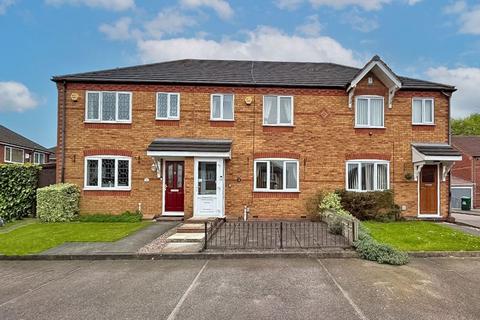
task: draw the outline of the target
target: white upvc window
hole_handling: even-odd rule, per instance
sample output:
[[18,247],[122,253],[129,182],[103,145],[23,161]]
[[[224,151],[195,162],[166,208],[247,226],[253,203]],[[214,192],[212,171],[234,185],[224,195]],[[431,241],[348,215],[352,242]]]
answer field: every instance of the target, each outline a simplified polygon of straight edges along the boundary
[[412,98],[412,124],[417,125],[434,125],[434,98]]
[[84,179],[84,190],[131,190],[131,158],[122,156],[90,156],[85,158]]
[[34,152],[34,164],[44,164],[45,162],[45,154],[43,153]]
[[299,192],[299,164],[298,160],[292,159],[256,159],[254,163],[254,191],[263,192]]
[[356,96],[355,111],[355,127],[360,128],[384,128],[384,98],[380,96]]
[[24,163],[24,151],[23,149],[7,146],[5,146],[4,151],[4,161],[8,163]]
[[117,123],[131,123],[132,113],[132,92],[98,91],[87,91],[86,94],[85,117],[85,122]]
[[346,190],[351,191],[363,192],[366,191],[381,191],[389,189],[389,162],[381,160],[351,160],[346,162]]
[[174,93],[158,92],[156,98],[157,103],[156,104],[156,119],[161,120],[180,120],[180,93]]
[[263,97],[263,126],[293,126],[294,120],[294,113],[293,96],[280,96],[268,95]]
[[234,94],[211,94],[211,114],[210,119],[216,121],[234,121]]

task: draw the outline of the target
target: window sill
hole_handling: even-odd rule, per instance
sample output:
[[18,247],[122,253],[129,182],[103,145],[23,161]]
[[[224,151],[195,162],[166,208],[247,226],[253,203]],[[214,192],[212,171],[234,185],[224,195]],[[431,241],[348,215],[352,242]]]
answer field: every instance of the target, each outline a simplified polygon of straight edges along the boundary
[[386,127],[384,126],[354,126],[354,129],[380,129],[378,130],[386,129]]
[[412,126],[435,126],[435,123],[412,123]]
[[301,191],[259,191],[255,190],[253,194],[255,199],[256,198],[285,198],[289,199],[294,198],[299,198],[300,192]]

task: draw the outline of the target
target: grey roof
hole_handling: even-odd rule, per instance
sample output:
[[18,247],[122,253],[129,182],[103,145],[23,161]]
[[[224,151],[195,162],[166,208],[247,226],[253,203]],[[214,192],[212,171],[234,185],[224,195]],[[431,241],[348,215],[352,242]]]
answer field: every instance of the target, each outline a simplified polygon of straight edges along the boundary
[[[256,61],[228,60],[207,60],[185,59],[158,63],[90,72],[57,76],[52,77],[52,81],[71,81],[75,82],[154,83],[185,84],[247,85],[296,87],[347,88],[350,83],[362,69],[331,63],[293,62]],[[398,77],[402,83],[403,89],[454,90],[456,89],[452,86],[404,77]],[[372,59],[381,59],[376,56]]]
[[12,145],[22,147],[26,149],[41,151],[48,153],[52,152],[48,149],[29,139],[5,127],[0,124],[0,143]]
[[421,153],[427,156],[461,156],[461,153],[459,152],[454,148],[450,145],[446,144],[412,144],[415,149]]
[[153,141],[148,147],[147,151],[174,151],[203,152],[229,152],[231,149],[232,140],[220,139],[201,139],[179,138],[158,138]]

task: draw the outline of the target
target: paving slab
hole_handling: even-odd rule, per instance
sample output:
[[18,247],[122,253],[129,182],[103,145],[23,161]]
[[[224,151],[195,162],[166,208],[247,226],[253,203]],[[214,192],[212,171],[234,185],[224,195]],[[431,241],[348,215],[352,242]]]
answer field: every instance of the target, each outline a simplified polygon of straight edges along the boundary
[[171,242],[173,243],[169,243],[162,249],[161,253],[196,253],[201,251],[203,247],[202,243],[189,243],[177,242],[179,243]]
[[169,237],[168,236],[168,241],[171,242],[200,242],[204,240],[205,234],[203,233],[176,233]]
[[455,218],[455,222],[471,226],[473,227],[480,228],[480,215],[462,214],[453,213],[450,215]]

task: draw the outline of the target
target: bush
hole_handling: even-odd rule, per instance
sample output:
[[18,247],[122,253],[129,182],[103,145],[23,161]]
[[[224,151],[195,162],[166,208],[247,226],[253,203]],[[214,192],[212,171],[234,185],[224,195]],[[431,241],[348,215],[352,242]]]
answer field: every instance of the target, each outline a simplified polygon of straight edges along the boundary
[[64,222],[73,220],[79,211],[80,191],[79,187],[74,184],[67,184],[58,184],[45,187],[37,190],[37,217],[43,222]]
[[127,211],[119,215],[103,214],[98,214],[82,215],[78,217],[78,221],[83,222],[108,222],[112,223],[117,222],[126,222],[130,223],[135,222],[140,222],[143,216],[141,212],[137,211],[132,213],[132,212]]
[[42,169],[38,166],[29,164],[0,164],[0,217],[6,221],[20,219],[34,213],[36,189],[37,189],[39,171]]
[[382,264],[401,265],[408,263],[409,259],[408,254],[404,252],[398,250],[386,244],[380,243],[371,237],[367,230],[366,231],[362,225],[360,225],[359,232],[359,238],[354,244],[356,250],[360,255],[364,259],[377,262]]
[[344,209],[360,220],[373,220],[386,222],[387,221],[391,221],[399,219],[400,213],[400,209],[394,202],[394,195],[392,190],[369,192],[352,192],[343,189],[335,191],[341,197],[341,204]]
[[317,211],[319,212],[322,221],[327,222],[328,231],[333,234],[343,234],[344,229],[345,225],[345,219],[350,220],[353,218],[351,214],[342,208],[341,200],[338,194],[332,192],[330,193],[323,193],[323,197]]

